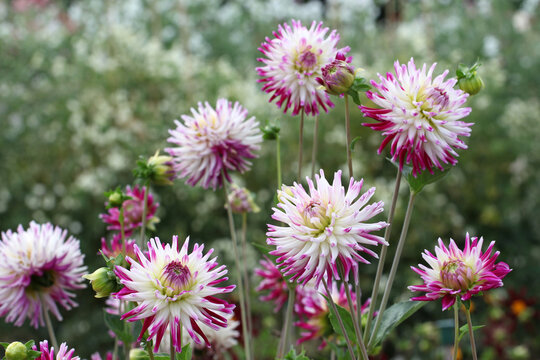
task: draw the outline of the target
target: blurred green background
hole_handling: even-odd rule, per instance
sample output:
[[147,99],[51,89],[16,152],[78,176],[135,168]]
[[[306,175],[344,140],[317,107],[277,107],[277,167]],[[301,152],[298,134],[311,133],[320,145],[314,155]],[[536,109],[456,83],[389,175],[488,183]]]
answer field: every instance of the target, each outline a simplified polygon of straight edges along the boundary
[[[218,96],[240,101],[263,125],[268,121],[278,121],[282,128],[284,182],[289,184],[295,179],[298,119],[282,114],[260,89],[254,68],[258,65],[258,45],[281,23],[300,18],[308,26],[312,20],[321,20],[341,33],[340,47],[350,45],[354,65],[362,68],[367,79],[393,69],[393,61],[438,62],[436,74],[448,68],[453,75],[459,62],[471,64],[479,58],[486,89],[468,101],[473,110],[468,120],[474,122],[468,150],[460,151],[459,163],[444,180],[425,189],[417,201],[393,296],[398,301],[412,296],[405,286],[421,281],[408,267],[422,262],[420,251],[433,248],[437,238],[463,240],[466,232],[497,241],[496,248],[513,270],[505,279],[505,287],[475,301],[475,323],[489,325],[477,335],[480,359],[539,359],[538,305],[540,281],[536,274],[540,260],[540,113],[540,33],[538,0],[408,0],[328,0],[324,1],[262,0],[128,0],[10,0],[0,3],[0,230],[4,231],[33,220],[58,224],[80,239],[90,271],[103,264],[97,254],[101,238],[108,234],[98,215],[104,211],[105,190],[133,183],[131,172],[137,158],[167,147],[166,139],[174,121],[202,100],[214,104]],[[232,265],[222,193],[188,187],[178,180],[174,187],[152,189],[161,205],[157,213],[161,220],[154,235],[167,240],[174,234],[214,246],[221,260]],[[439,301],[428,305],[399,328],[383,348],[380,359],[390,359],[401,353],[407,359],[442,359],[445,350],[437,320],[452,318],[451,312],[441,313]],[[103,303],[88,289],[78,292],[79,307],[67,313],[63,322],[54,321],[59,336],[83,358],[113,347],[101,317]],[[360,125],[364,121],[359,110],[352,108],[353,137],[360,136],[353,154],[356,177],[363,177],[367,186],[377,186],[376,197],[389,203],[396,169],[376,151],[383,137]],[[236,179],[254,191],[262,211],[249,218],[249,241],[264,243],[275,189],[275,143],[266,141],[250,172]],[[335,98],[336,108],[322,116],[317,164],[328,173],[346,168],[343,103]],[[272,357],[280,318],[272,313],[272,306],[258,302],[254,310],[260,329],[257,340],[260,359]],[[46,329],[15,328],[0,321],[0,341],[46,339]],[[305,132],[305,175],[309,174],[313,127],[313,118],[307,118]],[[391,243],[397,242],[407,196],[403,185]],[[364,295],[369,293],[376,265],[363,267]],[[247,265],[255,267],[261,254],[251,247]],[[327,359],[328,354],[314,351],[318,344],[307,344],[308,355]],[[467,341],[461,342],[465,358],[469,357]]]

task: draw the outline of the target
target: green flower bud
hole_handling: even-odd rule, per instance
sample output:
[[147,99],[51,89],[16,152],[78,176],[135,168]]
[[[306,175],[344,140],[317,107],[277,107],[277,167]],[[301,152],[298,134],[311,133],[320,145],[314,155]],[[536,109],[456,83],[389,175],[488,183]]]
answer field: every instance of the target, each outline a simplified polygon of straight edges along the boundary
[[159,150],[157,150],[154,156],[150,157],[146,164],[151,171],[150,180],[157,185],[172,185],[175,177],[175,172],[172,165],[173,163],[173,159],[171,156],[159,155]]
[[26,360],[28,357],[28,351],[26,347],[23,343],[16,341],[8,345],[5,352],[5,356],[7,360]]
[[84,275],[83,277],[91,282],[92,288],[96,293],[95,297],[98,298],[108,297],[112,293],[120,290],[120,286],[116,276],[113,271],[106,267],[99,268],[91,274]]
[[270,125],[268,124],[262,129],[263,135],[263,139],[266,140],[275,140],[279,136],[280,128],[278,125],[274,124]]
[[484,82],[477,73],[477,71],[481,64],[477,62],[469,68],[462,64],[459,65],[456,73],[458,80],[458,86],[462,91],[466,92],[471,95],[474,95],[481,91],[484,87]]
[[131,349],[129,355],[129,360],[149,360],[149,356],[147,352],[143,349],[138,348],[134,349]]

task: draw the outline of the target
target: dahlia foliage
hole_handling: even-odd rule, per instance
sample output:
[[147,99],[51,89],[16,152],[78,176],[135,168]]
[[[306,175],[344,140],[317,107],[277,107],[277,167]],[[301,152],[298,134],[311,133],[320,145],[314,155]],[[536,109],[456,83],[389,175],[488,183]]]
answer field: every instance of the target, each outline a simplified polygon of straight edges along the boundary
[[268,224],[267,243],[277,248],[269,253],[278,256],[277,261],[284,275],[303,284],[315,278],[316,287],[324,277],[339,279],[338,265],[343,266],[345,280],[348,281],[350,269],[357,275],[358,262],[369,263],[361,254],[362,252],[377,257],[375,253],[365,246],[381,244],[388,245],[383,238],[371,233],[385,228],[388,224],[382,221],[373,223],[367,221],[383,211],[383,201],[368,204],[375,191],[374,186],[360,196],[363,180],[356,181],[351,177],[347,192],[341,183],[341,171],[335,172],[332,185],[327,181],[322,170],[315,177],[315,183],[307,177],[309,194],[301,184],[294,183],[291,187],[284,186],[278,193],[279,202],[272,215],[273,219],[285,224],[285,226]]
[[470,114],[471,108],[463,106],[469,94],[454,88],[457,82],[456,78],[444,79],[449,73],[448,69],[433,79],[433,74],[436,64],[432,65],[428,71],[426,63],[418,70],[412,58],[407,65],[394,62],[395,74],[389,73],[385,76],[379,75],[380,83],[370,81],[376,91],[367,91],[366,96],[380,108],[360,106],[364,116],[376,119],[377,123],[365,123],[364,125],[381,132],[385,137],[379,149],[379,154],[389,142],[393,161],[399,161],[400,171],[405,164],[411,164],[415,176],[425,170],[432,173],[435,166],[443,171],[443,164],[456,164],[458,155],[455,149],[466,149],[467,146],[460,137],[470,137],[472,124],[460,120]]
[[[277,32],[273,32],[274,38],[266,38],[259,49],[266,57],[257,59],[265,65],[257,68],[257,74],[263,78],[257,80],[264,84],[261,90],[272,94],[270,101],[277,99],[276,105],[286,112],[292,108],[292,115],[296,115],[302,110],[307,114],[315,115],[319,113],[319,106],[326,112],[334,106],[325,90],[319,88],[319,84],[316,79],[322,76],[321,68],[333,60],[338,52],[337,45],[340,37],[334,29],[327,37],[329,29],[320,22],[313,21],[309,29],[299,21],[292,20],[292,27],[287,24],[279,25]],[[349,46],[338,50],[344,54],[349,51]]]
[[262,137],[258,124],[254,117],[247,118],[247,111],[237,102],[233,104],[225,99],[218,99],[215,110],[209,103],[199,103],[197,110],[191,108],[192,116],[182,115],[183,123],[177,120],[175,121],[176,129],[169,130],[170,136],[167,141],[176,146],[165,149],[173,158],[173,167],[179,177],[185,178],[188,185],[195,186],[200,181],[204,189],[211,187],[215,189],[222,186],[222,175],[230,182],[230,171],[246,172],[250,167],[251,163],[248,159],[256,158],[256,151],[259,150]]
[[67,235],[67,231],[48,223],[44,224],[38,224],[32,221],[26,230],[20,225],[15,233],[10,230],[2,233],[2,240],[0,244],[0,316],[5,316],[7,322],[12,322],[17,326],[21,326],[27,317],[33,327],[44,326],[44,312],[48,311],[55,315],[58,320],[62,320],[58,304],[68,310],[78,305],[73,299],[75,295],[72,291],[84,288],[82,275],[86,273],[86,268],[83,264],[84,255],[80,251],[79,240]]
[[192,252],[188,252],[189,237],[179,249],[178,238],[174,236],[171,244],[163,245],[158,238],[151,239],[148,244],[148,254],[146,255],[135,245],[137,260],[125,257],[131,268],[116,266],[116,273],[125,287],[115,295],[118,299],[137,303],[136,307],[122,315],[122,320],[127,318],[130,322],[144,320],[138,341],[142,340],[144,333],[148,330],[148,339],[154,339],[154,348],[156,352],[168,327],[171,332],[173,345],[179,353],[182,348],[182,328],[186,331],[197,344],[211,345],[202,328],[202,324],[215,330],[227,327],[227,314],[231,314],[234,306],[214,296],[230,292],[236,287],[231,285],[221,287],[216,286],[229,278],[223,277],[227,272],[224,265],[218,266],[215,258],[209,259],[213,249],[203,254],[204,246],[194,245]]
[[486,251],[482,253],[483,238],[472,237],[472,243],[468,233],[465,239],[465,248],[460,250],[452,238],[449,247],[445,246],[441,239],[437,240],[440,245],[435,247],[435,255],[426,250],[422,256],[430,267],[420,264],[419,268],[411,267],[415,272],[419,274],[425,283],[421,285],[409,286],[409,290],[426,292],[424,296],[415,297],[411,300],[424,301],[431,301],[442,298],[442,306],[443,310],[450,308],[455,302],[458,297],[462,300],[469,300],[472,296],[484,291],[504,286],[502,280],[511,270],[505,262],[494,263],[500,253],[497,251],[493,253],[494,241],[491,242]]

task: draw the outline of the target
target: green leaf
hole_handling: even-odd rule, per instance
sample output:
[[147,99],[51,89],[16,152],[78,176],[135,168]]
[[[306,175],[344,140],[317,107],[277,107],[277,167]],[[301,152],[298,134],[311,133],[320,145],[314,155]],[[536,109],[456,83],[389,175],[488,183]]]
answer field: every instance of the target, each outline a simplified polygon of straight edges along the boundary
[[129,331],[127,326],[126,328],[124,321],[120,319],[120,316],[114,315],[107,313],[104,309],[104,319],[107,326],[110,330],[114,332],[117,337],[124,343],[130,343],[134,342],[136,338]]
[[182,347],[182,351],[181,352],[176,354],[176,360],[191,360],[192,356],[192,350],[190,344],[186,344],[186,345]]
[[33,340],[31,340],[29,341],[24,344],[27,349],[28,350],[32,350],[32,348],[35,344],[35,341]]
[[351,96],[352,99],[355,104],[360,105],[361,105],[361,102],[359,96],[358,91],[354,90],[355,89],[350,88],[347,92],[345,96]]
[[[440,180],[446,176],[452,168],[448,168],[442,171],[435,169],[433,174],[426,170],[422,171],[419,175],[418,173],[416,177],[412,175],[412,166],[404,165],[401,171],[404,179],[406,180],[409,185],[411,192],[417,194],[421,192],[425,186]],[[390,159],[387,159],[395,165],[399,170],[399,163],[394,162]]]
[[373,330],[372,332],[373,341],[369,345],[368,351],[371,355],[375,349],[391,331],[417,311],[427,303],[423,301],[405,301],[403,302],[397,303],[388,308],[383,314],[380,326],[373,337]]
[[8,342],[0,342],[0,345],[4,347],[4,349],[8,349],[6,348],[11,344]]
[[[343,322],[344,327],[351,342],[355,342],[356,336],[352,319],[350,312],[346,309],[336,304],[337,311]],[[343,336],[343,333],[338,322],[337,315],[334,310],[332,306],[330,306],[330,299],[324,295],[322,296],[327,300],[330,311],[328,315],[329,319],[336,334]]]
[[334,351],[337,360],[351,360],[348,352],[344,346],[339,346],[333,342],[330,342],[329,344],[331,349]]
[[351,142],[350,146],[350,150],[353,151],[354,149],[355,143],[360,140],[361,140],[361,137],[359,136],[355,137]]
[[255,242],[251,242],[251,244],[265,255],[267,255],[271,252],[270,251],[274,250],[273,248],[266,244],[259,243]]
[[[464,335],[468,333],[469,333],[468,324],[461,326],[459,330],[458,343],[459,343]],[[482,328],[486,325],[478,325],[472,327],[473,332],[478,329]]]
[[28,360],[29,359],[35,359],[41,356],[42,352],[41,351],[29,350],[27,353]]
[[310,359],[306,356],[305,355],[305,351],[303,350],[300,354],[296,354],[295,350],[293,349],[291,349],[289,353],[285,355],[284,360],[308,360]]

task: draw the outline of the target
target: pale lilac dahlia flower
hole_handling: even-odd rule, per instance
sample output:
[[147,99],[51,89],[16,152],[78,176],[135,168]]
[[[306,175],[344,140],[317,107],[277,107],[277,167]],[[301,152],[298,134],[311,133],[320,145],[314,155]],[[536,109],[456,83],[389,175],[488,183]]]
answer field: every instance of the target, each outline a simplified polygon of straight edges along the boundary
[[76,295],[71,291],[86,287],[82,277],[87,271],[87,267],[83,265],[84,256],[81,252],[79,241],[70,235],[67,239],[67,231],[48,223],[40,225],[32,221],[26,231],[20,224],[16,232],[9,231],[1,233],[2,239],[0,246],[0,316],[6,316],[6,322],[12,322],[17,326],[21,326],[26,318],[30,319],[30,324],[36,328],[44,325],[43,311],[50,311],[58,320],[62,320],[57,304],[68,310],[78,305],[73,299]]
[[344,277],[347,282],[351,268],[357,275],[358,262],[370,263],[359,254],[365,252],[377,258],[374,252],[366,248],[365,245],[387,244],[382,237],[370,233],[387,227],[387,222],[367,223],[371,218],[383,211],[383,201],[366,205],[376,191],[374,187],[360,196],[363,180],[357,181],[351,178],[347,192],[341,183],[341,171],[335,172],[333,183],[328,183],[321,169],[320,174],[315,176],[315,185],[311,179],[307,178],[309,193],[301,185],[296,183],[291,187],[284,186],[278,193],[279,201],[272,216],[273,219],[285,224],[286,226],[268,225],[267,244],[277,246],[270,254],[278,256],[277,262],[285,276],[292,275],[291,279],[303,284],[314,278],[316,287],[326,274],[328,279],[334,278],[339,279],[338,262],[342,264],[344,271]]
[[421,255],[431,268],[420,264],[420,269],[412,267],[415,272],[419,274],[424,282],[423,285],[408,286],[411,291],[420,291],[427,293],[423,296],[410,299],[416,301],[431,301],[442,298],[442,309],[446,310],[452,306],[458,296],[463,300],[468,300],[479,292],[503,286],[502,280],[511,270],[507,264],[503,262],[495,263],[500,252],[492,253],[495,242],[493,240],[483,254],[482,250],[483,238],[473,237],[471,242],[468,233],[465,240],[465,247],[463,251],[459,249],[452,238],[448,249],[439,237],[438,242],[439,246],[435,246],[435,256],[427,250]]
[[455,149],[466,149],[467,145],[459,137],[470,137],[472,123],[467,123],[459,120],[469,115],[471,108],[463,106],[469,94],[454,88],[458,79],[452,78],[444,80],[449,71],[445,70],[440,76],[432,78],[436,63],[428,69],[426,63],[418,70],[412,58],[407,65],[394,62],[395,74],[387,73],[385,77],[379,74],[380,82],[370,81],[377,92],[367,91],[366,96],[381,108],[360,107],[364,115],[379,121],[375,123],[365,123],[364,125],[381,132],[385,137],[378,151],[380,153],[387,144],[391,143],[392,160],[399,161],[400,171],[405,164],[411,164],[414,177],[426,169],[433,174],[433,166],[443,170],[442,163],[456,165],[458,155]]
[[[296,115],[302,110],[307,114],[319,114],[319,105],[327,113],[328,108],[334,106],[324,89],[320,89],[316,78],[322,76],[320,68],[333,61],[338,51],[337,46],[340,37],[334,29],[327,37],[328,28],[321,22],[317,23],[314,20],[309,29],[302,25],[300,21],[292,20],[292,27],[286,23],[278,26],[277,32],[273,32],[274,38],[266,38],[259,49],[267,58],[256,59],[266,65],[255,69],[262,78],[257,81],[264,83],[262,90],[272,94],[270,102],[277,98],[277,107],[283,107],[285,113],[292,107],[292,115]],[[346,47],[338,50],[343,54],[348,52],[350,48]]]
[[41,355],[35,359],[38,360],[78,360],[81,358],[78,356],[73,356],[74,352],[74,349],[69,350],[66,343],[62,343],[59,350],[55,357],[55,351],[54,347],[49,348],[47,339],[43,341],[38,344],[40,345],[39,350],[37,348],[34,344],[33,350],[38,351],[41,351]]
[[[123,202],[124,216],[124,230],[125,236],[130,236],[134,230],[142,226],[143,208],[145,191],[149,190],[144,186],[140,187],[136,185],[133,189],[128,185],[125,191],[126,195],[132,198]],[[110,230],[121,231],[121,227],[119,219],[120,209],[115,207],[111,207],[106,214],[100,214],[100,218],[108,225],[106,229]],[[152,229],[154,224],[160,220],[155,216],[159,203],[155,202],[152,194],[148,193],[146,205],[146,227]]]
[[188,253],[189,237],[179,250],[178,237],[174,236],[171,244],[163,245],[157,237],[148,241],[148,257],[135,245],[137,260],[126,257],[126,261],[130,264],[130,270],[117,265],[115,271],[125,287],[116,294],[117,299],[136,302],[138,306],[122,315],[122,320],[127,318],[130,322],[143,320],[143,326],[138,341],[140,341],[148,329],[149,338],[154,340],[154,351],[158,350],[165,331],[169,326],[172,336],[172,340],[177,352],[182,350],[182,326],[197,344],[205,343],[209,347],[210,343],[200,325],[204,324],[215,330],[227,327],[226,314],[232,314],[234,306],[221,299],[215,297],[215,295],[231,292],[236,286],[232,285],[222,287],[216,286],[229,279],[224,276],[227,272],[224,265],[218,266],[215,258],[208,260],[214,249],[203,254],[204,246],[195,245],[192,252]]
[[232,103],[225,99],[218,99],[215,110],[209,103],[198,103],[198,110],[191,108],[192,116],[182,115],[183,122],[175,120],[176,129],[169,130],[170,136],[167,141],[177,146],[165,149],[173,158],[174,163],[173,167],[179,177],[185,178],[188,185],[194,186],[200,181],[203,188],[212,187],[214,190],[222,185],[222,175],[230,182],[229,170],[243,172],[249,170],[251,163],[248,159],[256,158],[255,152],[261,148],[262,136],[257,122],[253,116],[246,120],[247,112],[238,102]]

